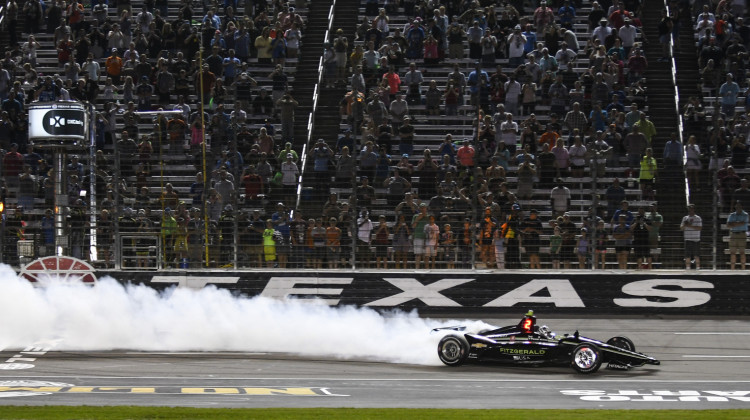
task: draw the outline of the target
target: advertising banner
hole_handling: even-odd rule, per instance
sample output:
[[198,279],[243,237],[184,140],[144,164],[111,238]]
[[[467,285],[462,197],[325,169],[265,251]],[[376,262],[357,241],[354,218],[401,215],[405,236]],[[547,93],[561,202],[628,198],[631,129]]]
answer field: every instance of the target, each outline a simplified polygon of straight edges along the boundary
[[33,142],[37,142],[46,140],[51,141],[70,141],[75,142],[84,140],[85,136],[87,121],[87,115],[86,110],[82,104],[75,102],[56,102],[54,103],[34,103],[29,106],[29,139]]
[[281,271],[223,271],[121,272],[97,272],[97,277],[109,275],[122,282],[141,283],[159,289],[175,286],[197,288],[212,286],[247,296],[263,296],[275,298],[315,299],[330,305],[351,305],[380,308],[418,309],[420,313],[515,313],[522,309],[537,309],[549,313],[667,314],[749,315],[750,281],[747,276],[654,273],[638,274],[616,274],[474,273],[347,272]]

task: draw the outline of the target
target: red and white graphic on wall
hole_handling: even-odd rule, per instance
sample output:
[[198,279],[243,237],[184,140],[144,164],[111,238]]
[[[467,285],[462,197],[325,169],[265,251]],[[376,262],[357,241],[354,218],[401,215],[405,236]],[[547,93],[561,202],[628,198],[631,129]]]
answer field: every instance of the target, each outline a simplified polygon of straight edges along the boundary
[[58,256],[49,256],[32,261],[21,269],[20,275],[33,283],[38,283],[48,281],[54,281],[71,282],[78,281],[91,284],[96,283],[95,268],[86,262],[72,257]]

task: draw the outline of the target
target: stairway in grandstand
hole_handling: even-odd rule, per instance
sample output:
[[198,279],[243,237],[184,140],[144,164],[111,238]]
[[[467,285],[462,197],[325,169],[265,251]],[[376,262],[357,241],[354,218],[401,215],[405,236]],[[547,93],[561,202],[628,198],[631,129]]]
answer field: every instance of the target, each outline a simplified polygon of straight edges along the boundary
[[[657,28],[665,2],[657,1],[644,2],[642,16],[644,32],[648,41],[645,46],[645,54],[648,58],[649,65],[646,74],[648,90],[648,113],[650,120],[654,123],[657,133],[651,143],[661,169],[664,146],[669,139],[671,134],[679,131],[679,115],[675,107],[675,87],[670,61],[657,61],[662,55],[662,48],[658,38]],[[683,237],[679,227],[682,217],[686,214],[685,183],[684,176],[658,176],[656,188],[660,212],[664,218],[660,243],[662,251],[661,259],[667,267],[681,267],[682,261]],[[665,175],[663,169],[660,175]]]
[[[714,96],[709,88],[703,90],[701,81],[698,52],[693,17],[689,9],[681,13],[680,48],[675,55],[676,75],[680,101],[680,112],[684,111],[684,107],[692,96],[698,97],[707,106],[710,102],[707,97]],[[699,176],[701,193],[689,191],[688,202],[696,204],[696,213],[702,217],[704,226],[712,223],[714,209],[712,195],[706,192],[713,191],[713,176],[708,176]],[[701,251],[702,267],[708,267],[713,256],[712,237],[713,232],[704,229],[702,233],[702,247]],[[719,233],[716,252],[717,262],[717,268],[727,268],[725,265],[728,260],[724,254],[727,249],[727,243],[721,240],[721,235],[726,234],[726,229]],[[705,129],[700,132],[686,129],[684,137],[685,143],[690,134],[698,135],[700,147],[708,143],[705,138]],[[705,124],[710,124],[711,118],[711,110],[706,110]],[[704,149],[704,154],[709,154]]]
[[318,70],[319,62],[323,49],[324,38],[328,23],[328,16],[330,8],[330,3],[323,1],[310,1],[308,5],[307,20],[297,66],[297,71],[294,83],[292,84],[294,97],[300,104],[295,113],[295,126],[294,149],[301,152],[308,135],[309,115],[313,108],[313,92],[318,79]]
[[[304,62],[299,70],[301,77],[313,77],[317,81],[319,71],[318,67],[319,59],[324,51],[324,42],[332,42],[337,29],[342,28],[348,39],[351,48],[354,43],[351,35],[355,32],[357,20],[352,17],[358,16],[358,5],[356,1],[337,0],[334,7],[334,19],[328,33],[328,39],[323,39],[329,26],[329,19],[330,5],[322,1],[309,11],[308,16],[309,23],[307,27],[316,26],[315,40],[320,30],[320,42],[314,45],[315,49],[310,49],[311,56],[316,58],[314,62]],[[313,143],[320,138],[324,139],[333,150],[340,133],[339,126],[341,120],[339,104],[346,92],[346,88],[341,85],[331,88],[326,88],[324,82],[318,87],[317,108],[314,118],[314,127],[310,138]],[[320,214],[322,200],[328,198],[323,194],[309,189],[308,177],[303,183],[303,187],[308,187],[301,203],[303,210],[313,212],[310,214]],[[313,161],[308,158],[306,173],[312,172]],[[308,150],[314,144],[308,144]]]

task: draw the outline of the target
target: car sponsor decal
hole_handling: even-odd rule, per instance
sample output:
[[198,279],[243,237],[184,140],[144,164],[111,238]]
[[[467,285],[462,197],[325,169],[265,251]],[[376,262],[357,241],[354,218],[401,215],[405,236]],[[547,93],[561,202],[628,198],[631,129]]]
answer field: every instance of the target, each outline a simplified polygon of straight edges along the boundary
[[750,391],[742,391],[738,390],[732,391],[702,390],[619,390],[614,391],[598,390],[561,390],[562,395],[577,397],[581,400],[595,402],[623,402],[627,401],[636,402],[728,402],[733,401],[750,402]]
[[544,349],[523,349],[511,348],[497,347],[496,350],[497,352],[505,354],[520,355],[529,355],[540,356],[546,354],[547,351]]
[[198,386],[186,387],[164,386],[76,386],[71,384],[35,381],[0,381],[0,397],[19,397],[55,394],[104,394],[108,393],[125,394],[175,394],[198,395],[228,395],[273,396],[322,397],[348,397],[349,395],[335,393],[325,387],[202,387]]

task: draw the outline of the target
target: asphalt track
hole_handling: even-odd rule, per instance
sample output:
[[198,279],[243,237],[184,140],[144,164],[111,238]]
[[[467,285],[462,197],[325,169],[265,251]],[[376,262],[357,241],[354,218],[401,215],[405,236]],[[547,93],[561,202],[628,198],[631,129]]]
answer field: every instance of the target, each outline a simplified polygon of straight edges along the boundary
[[[201,407],[398,407],[431,408],[564,408],[707,409],[750,408],[750,320],[716,319],[602,319],[560,318],[539,320],[556,331],[567,332],[578,329],[587,336],[605,339],[613,335],[626,335],[634,341],[638,350],[662,360],[661,366],[648,366],[625,372],[603,369],[595,374],[584,376],[562,367],[524,367],[468,365],[457,368],[380,363],[361,360],[311,359],[284,353],[201,353],[63,352],[49,351],[42,345],[20,349],[3,349],[0,353],[0,405],[139,405]],[[486,320],[496,325],[515,323],[515,319]]]

